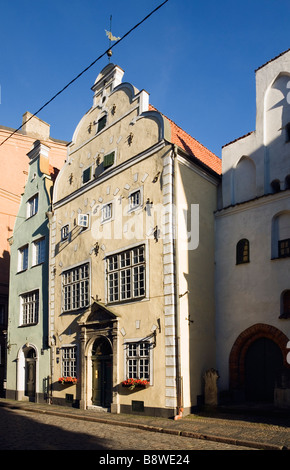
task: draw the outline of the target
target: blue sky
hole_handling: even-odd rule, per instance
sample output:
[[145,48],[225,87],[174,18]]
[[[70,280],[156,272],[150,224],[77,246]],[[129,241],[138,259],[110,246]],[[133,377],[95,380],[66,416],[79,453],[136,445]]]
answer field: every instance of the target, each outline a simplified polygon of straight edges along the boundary
[[[118,64],[125,72],[123,80],[150,93],[150,103],[220,157],[223,145],[255,129],[255,70],[269,60],[290,48],[290,0],[245,0],[241,2],[226,0],[169,0],[166,4],[137,29],[114,48],[111,62]],[[122,36],[164,0],[37,0],[15,1],[2,0],[0,37],[1,49],[0,74],[1,99],[0,110],[0,125],[16,128],[21,125],[24,112],[34,113],[45,103],[105,51],[109,44],[105,32],[110,26],[110,15],[112,15],[112,31],[115,36]],[[100,60],[41,112],[38,117],[51,124],[51,137],[69,141],[79,121],[92,105],[92,94],[91,87],[102,68],[107,65],[109,59],[105,57]]]

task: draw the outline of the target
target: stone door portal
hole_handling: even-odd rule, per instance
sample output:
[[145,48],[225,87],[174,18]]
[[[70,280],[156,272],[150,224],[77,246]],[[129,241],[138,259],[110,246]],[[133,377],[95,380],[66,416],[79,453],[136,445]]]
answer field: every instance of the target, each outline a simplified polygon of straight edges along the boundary
[[25,356],[25,395],[29,397],[31,400],[35,399],[36,385],[36,358],[35,351],[33,348],[29,349]]
[[98,338],[94,343],[92,351],[92,401],[93,405],[109,408],[111,404],[112,400],[112,350],[111,346],[109,342],[106,338]]

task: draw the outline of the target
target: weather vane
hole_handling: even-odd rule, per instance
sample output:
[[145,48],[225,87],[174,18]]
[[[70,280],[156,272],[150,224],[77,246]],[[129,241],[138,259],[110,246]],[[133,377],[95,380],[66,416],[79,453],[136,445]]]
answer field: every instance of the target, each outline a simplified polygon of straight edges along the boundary
[[109,39],[109,49],[107,53],[109,61],[110,63],[110,57],[112,56],[111,43],[112,41],[116,41],[121,39],[120,37],[116,37],[112,35],[112,14],[110,17],[110,31],[105,30],[107,35]]

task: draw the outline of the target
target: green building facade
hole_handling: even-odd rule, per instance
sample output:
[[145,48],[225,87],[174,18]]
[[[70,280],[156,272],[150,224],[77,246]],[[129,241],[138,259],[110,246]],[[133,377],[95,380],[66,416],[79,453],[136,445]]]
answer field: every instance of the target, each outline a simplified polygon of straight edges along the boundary
[[26,184],[12,236],[9,241],[11,246],[8,331],[7,344],[7,375],[6,394],[7,398],[40,402],[48,398],[50,367],[50,351],[48,341],[48,270],[49,236],[48,215],[51,205],[51,193],[56,169],[49,165],[49,147],[39,141],[35,141],[33,149],[27,154],[29,159],[29,170]]

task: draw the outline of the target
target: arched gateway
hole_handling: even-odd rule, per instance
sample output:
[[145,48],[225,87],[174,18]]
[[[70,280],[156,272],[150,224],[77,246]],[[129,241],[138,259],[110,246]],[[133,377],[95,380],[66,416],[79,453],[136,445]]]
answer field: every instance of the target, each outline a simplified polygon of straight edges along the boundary
[[275,385],[280,378],[282,373],[289,368],[286,359],[288,338],[279,330],[271,325],[261,324],[256,324],[242,332],[236,340],[231,351],[229,361],[230,383],[230,390],[243,392],[246,401],[257,402],[273,402]]

